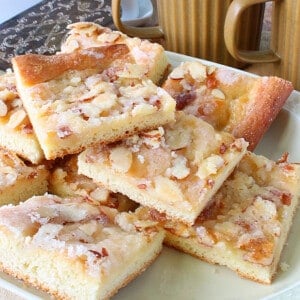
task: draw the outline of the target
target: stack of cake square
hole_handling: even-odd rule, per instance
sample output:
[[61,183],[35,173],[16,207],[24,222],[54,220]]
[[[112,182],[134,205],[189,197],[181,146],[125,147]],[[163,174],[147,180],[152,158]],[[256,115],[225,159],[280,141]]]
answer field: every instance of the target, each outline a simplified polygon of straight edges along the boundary
[[[12,58],[13,71],[1,76],[0,127],[1,162],[0,184],[2,204],[15,203],[0,207],[0,265],[2,270],[59,298],[68,299],[105,299],[110,297],[149,266],[159,254],[164,243],[209,262],[225,265],[247,278],[263,283],[271,283],[296,209],[300,192],[300,166],[287,161],[286,154],[277,163],[251,153],[274,119],[292,90],[291,83],[275,77],[252,78],[195,62],[185,63],[174,69],[165,81],[169,66],[163,46],[124,35],[93,23],[77,23],[70,26],[70,32],[59,53],[51,56],[27,54]],[[25,178],[25,184],[18,179],[19,173]]]

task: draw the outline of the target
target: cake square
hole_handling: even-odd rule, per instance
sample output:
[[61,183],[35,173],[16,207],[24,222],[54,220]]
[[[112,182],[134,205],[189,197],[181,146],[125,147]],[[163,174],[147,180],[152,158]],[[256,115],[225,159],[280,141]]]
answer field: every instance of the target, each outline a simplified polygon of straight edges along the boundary
[[166,91],[155,85],[149,80],[141,80],[139,72],[133,67],[131,75],[134,79],[127,80],[128,74],[118,65],[124,63],[120,58],[128,57],[128,46],[121,44],[114,45],[85,49],[70,53],[66,53],[48,56],[29,54],[16,57],[12,60],[16,78],[18,91],[26,109],[37,137],[45,155],[48,160],[79,152],[89,145],[99,142],[105,143],[112,142],[141,130],[151,129],[168,122],[174,119],[175,101]]
[[39,164],[44,159],[44,155],[36,137],[29,119],[17,91],[16,87],[15,76],[11,70],[7,70],[4,74],[0,75],[0,146],[12,151],[24,159],[34,164]]
[[143,205],[151,207],[167,214],[170,218],[182,221],[191,225],[223,182],[230,174],[245,153],[248,144],[242,139],[236,139],[228,133],[216,132],[211,125],[200,119],[182,112],[178,112],[176,121],[168,124],[155,130],[141,133],[111,145],[102,146],[99,144],[87,149],[78,155],[78,172],[85,175],[102,184],[114,192],[119,192],[127,196],[131,199]]
[[177,67],[169,74],[168,78],[163,84],[163,88],[167,90],[176,101],[176,108],[201,118],[213,125],[215,129],[225,131],[231,133],[238,138],[242,137],[249,142],[248,150],[253,151],[283,106],[285,102],[293,90],[292,83],[283,79],[276,77],[256,77],[225,68],[209,65],[205,65],[197,61],[183,63]]
[[141,221],[132,213],[119,212],[114,209],[89,203],[82,198],[62,198],[52,195],[45,195],[31,198],[16,206],[4,206],[0,208],[0,266],[1,270],[33,286],[49,293],[57,299],[108,299],[120,289],[132,280],[148,267],[160,253],[165,232],[152,221]]
[[166,231],[166,244],[210,263],[224,265],[235,271],[241,276],[260,283],[271,284],[277,271],[281,254],[291,227],[294,215],[298,205],[300,193],[300,164],[289,164],[285,158],[276,163],[264,157],[248,152],[243,158],[231,176],[226,180],[220,189],[196,220],[194,226],[187,226],[183,223],[175,222],[156,212],[140,207],[139,215],[151,220],[159,220]]
[[66,39],[62,44],[61,49],[62,52],[72,52],[81,49],[124,43],[129,47],[131,56],[134,58],[135,63],[144,68],[143,75],[150,79],[157,84],[161,81],[166,74],[169,68],[169,64],[163,47],[157,43],[153,43],[148,40],[142,40],[136,37],[132,38],[119,31],[115,31],[92,22],[81,22],[68,25],[68,29],[70,30]]
[[48,179],[49,173],[47,169],[43,165],[35,166],[28,166],[14,153],[4,148],[0,147],[0,205],[9,204],[15,204],[28,198],[35,195],[39,195],[43,194],[47,192],[48,184]]

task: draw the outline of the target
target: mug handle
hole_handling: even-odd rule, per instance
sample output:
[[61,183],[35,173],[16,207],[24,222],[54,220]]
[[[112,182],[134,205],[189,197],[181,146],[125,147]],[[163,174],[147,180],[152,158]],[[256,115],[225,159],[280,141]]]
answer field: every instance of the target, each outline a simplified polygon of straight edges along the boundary
[[[225,20],[224,29],[224,34],[225,44],[230,54],[237,60],[244,62],[251,63],[274,62],[279,61],[280,57],[276,53],[270,49],[261,51],[255,51],[239,50],[236,45],[237,29],[238,21],[243,11],[250,6],[256,4],[267,2],[269,0],[233,0],[228,9]],[[277,1],[273,0],[271,1]]]
[[130,36],[138,36],[136,37],[151,39],[162,38],[164,35],[162,31],[159,26],[149,27],[135,27],[129,26],[125,24],[121,21],[121,14],[120,10],[121,0],[112,0],[112,15],[114,23],[118,30]]

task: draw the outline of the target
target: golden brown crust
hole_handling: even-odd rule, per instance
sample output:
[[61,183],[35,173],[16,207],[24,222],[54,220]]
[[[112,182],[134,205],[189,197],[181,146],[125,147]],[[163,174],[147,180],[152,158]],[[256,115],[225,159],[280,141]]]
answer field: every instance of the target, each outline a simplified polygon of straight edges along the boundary
[[14,57],[12,60],[14,71],[18,73],[21,81],[24,86],[30,86],[53,79],[65,72],[69,70],[82,70],[91,68],[91,69],[95,68],[103,70],[111,64],[115,60],[125,56],[130,52],[127,46],[123,44],[116,44],[113,45],[83,49],[70,53],[64,53],[50,56],[34,54],[28,54]]
[[246,115],[242,122],[236,125],[233,131],[234,136],[239,137],[243,137],[250,143],[248,148],[251,152],[259,142],[278,114],[287,99],[293,90],[293,85],[289,82],[277,77],[262,77],[254,88],[253,99],[248,104],[246,108]]

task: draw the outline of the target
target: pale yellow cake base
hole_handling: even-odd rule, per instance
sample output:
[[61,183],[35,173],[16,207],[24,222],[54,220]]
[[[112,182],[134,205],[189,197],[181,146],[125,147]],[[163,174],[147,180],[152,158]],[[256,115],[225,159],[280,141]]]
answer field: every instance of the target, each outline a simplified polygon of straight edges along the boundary
[[37,168],[36,173],[33,177],[27,178],[22,177],[16,180],[15,184],[2,188],[0,186],[0,205],[11,204],[16,204],[29,198],[35,195],[42,195],[47,192],[48,188],[48,180],[49,172],[44,168]]

